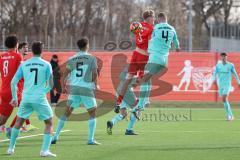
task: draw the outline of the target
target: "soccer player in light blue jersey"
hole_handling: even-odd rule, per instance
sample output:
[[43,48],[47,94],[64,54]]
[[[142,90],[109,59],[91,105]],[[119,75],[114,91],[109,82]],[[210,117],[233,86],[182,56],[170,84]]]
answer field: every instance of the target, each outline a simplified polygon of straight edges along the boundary
[[[123,98],[123,100],[120,104],[120,110],[118,114],[113,117],[110,121],[107,121],[107,133],[110,135],[112,135],[112,131],[113,127],[114,126],[120,121],[124,119],[127,115],[128,114],[127,109],[132,109],[138,102],[138,100],[135,94],[131,85],[131,84],[128,87],[126,92]],[[131,112],[130,118],[127,129],[126,128],[125,135],[137,135],[139,134],[135,133],[133,129],[136,122],[136,117]],[[118,96],[118,94],[122,88],[127,77],[129,65],[127,65],[123,70],[119,76],[120,82],[117,88],[117,95],[115,96]],[[149,96],[146,96],[144,102],[144,106],[149,105]],[[132,83],[136,82],[137,76],[134,76],[131,83]]]
[[53,84],[52,75],[52,69],[50,63],[42,59],[41,56],[43,45],[41,42],[34,42],[32,45],[32,51],[34,56],[30,59],[21,64],[11,82],[12,100],[10,105],[16,106],[18,105],[17,92],[17,84],[20,79],[24,78],[24,87],[23,91],[22,100],[19,107],[17,115],[18,117],[13,129],[12,129],[10,142],[7,154],[11,155],[14,154],[15,144],[21,128],[26,119],[29,119],[30,115],[35,111],[39,119],[45,122],[45,128],[42,147],[40,152],[40,156],[45,157],[55,157],[57,156],[49,151],[50,146],[52,137],[52,121],[53,113],[51,108],[48,102],[46,95],[51,89]]
[[[177,34],[173,26],[169,25],[167,22],[167,17],[165,13],[161,12],[162,13],[159,13],[157,18],[158,24],[156,25],[155,26],[153,31],[151,40],[150,40],[148,49],[149,55],[149,59],[144,71],[145,72],[143,77],[139,80],[138,84],[145,85],[147,85],[147,83],[151,78],[153,75],[166,71],[166,70],[168,63],[168,59],[169,51],[171,48],[172,42],[178,52],[180,50],[179,46],[179,42]],[[141,91],[139,98],[139,102],[137,106],[132,111],[136,117],[137,118],[139,119],[138,111],[144,108],[144,100],[147,94],[149,94],[150,90],[146,91]]]
[[[66,71],[64,71],[61,82],[62,82],[62,87],[65,93],[69,92],[68,105],[64,114],[59,119],[57,129],[51,144],[55,144],[59,138],[60,133],[68,117],[72,114],[73,110],[79,107],[82,105],[86,108],[88,112],[90,117],[88,127],[89,125],[88,145],[96,145],[100,144],[94,138],[97,120],[96,119],[96,111],[97,105],[95,95],[95,91],[97,84],[97,61],[95,57],[88,53],[89,47],[89,40],[86,38],[81,38],[77,43],[80,50],[79,52],[68,60],[66,67]],[[67,91],[67,86],[69,90]]]
[[217,80],[218,90],[219,96],[221,96],[223,101],[225,110],[226,110],[227,120],[230,121],[234,120],[234,118],[229,101],[228,100],[228,99],[232,85],[232,75],[234,76],[237,81],[239,86],[240,86],[240,81],[237,73],[235,69],[234,64],[227,61],[227,53],[221,53],[221,62],[218,63],[215,68],[213,77],[213,81]]

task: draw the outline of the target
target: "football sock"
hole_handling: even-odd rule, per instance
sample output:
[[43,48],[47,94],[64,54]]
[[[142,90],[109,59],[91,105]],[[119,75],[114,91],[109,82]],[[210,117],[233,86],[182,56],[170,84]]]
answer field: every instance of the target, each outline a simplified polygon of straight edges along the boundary
[[60,134],[62,129],[64,126],[65,122],[67,119],[68,118],[64,115],[60,117],[58,123],[57,130],[56,128],[56,133],[54,135],[54,139],[57,140]]
[[227,113],[227,116],[233,116],[231,109],[230,103],[227,101],[225,102],[224,103],[224,107]]
[[13,128],[11,132],[11,136],[10,140],[9,149],[14,149],[15,147],[16,142],[18,135],[19,137],[20,130],[19,129]]
[[133,127],[136,121],[136,118],[133,113],[131,113],[130,120],[128,124],[127,130],[133,130]]
[[123,115],[119,114],[118,114],[111,120],[113,124],[114,126],[115,124],[123,119]]
[[45,133],[43,137],[43,142],[42,146],[41,151],[45,152],[49,150],[52,138],[51,134],[47,134]]
[[151,86],[151,82],[149,81],[145,83],[143,83],[140,87],[140,92],[139,101],[137,107],[141,109],[142,108],[144,108],[145,102],[146,99],[147,101],[150,94]]
[[96,118],[91,118],[93,119],[89,119],[89,125],[88,123],[89,127],[89,135],[88,140],[89,142],[93,142],[94,140],[94,135],[96,127]]

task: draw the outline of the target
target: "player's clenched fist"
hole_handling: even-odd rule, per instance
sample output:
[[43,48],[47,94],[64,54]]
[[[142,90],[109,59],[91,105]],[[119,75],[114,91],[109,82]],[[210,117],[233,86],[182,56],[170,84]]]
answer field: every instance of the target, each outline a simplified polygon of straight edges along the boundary
[[18,101],[13,99],[12,99],[10,103],[8,103],[14,107],[17,107],[18,105]]

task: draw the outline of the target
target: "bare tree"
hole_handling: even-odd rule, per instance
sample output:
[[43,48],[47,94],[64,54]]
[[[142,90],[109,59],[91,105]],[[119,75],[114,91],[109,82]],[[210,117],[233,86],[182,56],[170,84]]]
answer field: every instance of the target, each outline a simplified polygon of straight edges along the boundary
[[[136,0],[60,0],[49,1],[43,0],[0,0],[0,28],[1,30],[0,35],[4,30],[7,34],[16,33],[22,41],[24,37],[28,37],[28,41],[41,40],[48,44],[53,45],[53,39],[56,35],[56,47],[63,48],[69,48],[79,37],[88,36],[90,41],[94,42],[95,46],[102,46],[108,41],[113,41],[118,42],[122,40],[131,39],[132,35],[129,30],[129,26],[131,22],[141,20],[141,16],[144,9],[153,9],[157,13],[164,10],[168,15],[169,23],[175,27],[178,32],[182,44],[186,41],[187,35],[187,17],[189,0],[180,0],[181,3],[176,3],[176,0],[147,0],[149,1]],[[209,24],[212,22],[224,23],[225,27],[229,24],[230,14],[232,6],[233,0],[193,0],[194,20],[194,45],[196,49],[207,45],[202,43],[204,41],[208,38],[210,30]]]

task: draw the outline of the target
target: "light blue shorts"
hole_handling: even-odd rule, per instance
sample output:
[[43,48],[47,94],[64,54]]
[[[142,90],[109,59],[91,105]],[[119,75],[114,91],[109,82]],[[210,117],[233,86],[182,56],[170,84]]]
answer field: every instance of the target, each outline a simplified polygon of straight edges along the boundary
[[87,96],[75,95],[69,95],[68,100],[68,104],[70,107],[75,109],[76,108],[80,107],[82,105],[88,110],[90,110],[97,107],[97,105],[96,98],[91,96]]
[[145,67],[145,72],[148,73],[153,74],[151,75],[156,74],[157,74],[161,72],[163,70],[168,66],[168,56],[161,55],[157,55],[153,54],[150,53],[148,62]]
[[225,95],[229,95],[231,90],[231,88],[229,87],[221,87],[221,89],[220,87],[218,91],[219,95],[220,97],[221,95],[221,97]]
[[40,103],[25,103],[27,102],[20,103],[20,105],[18,111],[17,116],[24,119],[29,119],[29,118],[33,112],[36,112],[37,116],[38,116],[39,120],[47,120],[53,117],[53,113],[52,109],[49,104],[49,103],[45,101],[46,102]]

